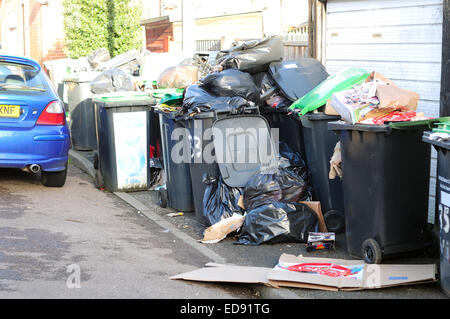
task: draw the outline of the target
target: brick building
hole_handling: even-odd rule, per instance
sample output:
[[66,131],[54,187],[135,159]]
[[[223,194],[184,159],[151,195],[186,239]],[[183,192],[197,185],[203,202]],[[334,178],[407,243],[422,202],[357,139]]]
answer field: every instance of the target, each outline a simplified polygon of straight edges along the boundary
[[65,57],[64,50],[63,11],[62,0],[0,0],[0,39],[1,47],[0,52],[4,54],[8,54],[31,57],[41,63],[47,61]]

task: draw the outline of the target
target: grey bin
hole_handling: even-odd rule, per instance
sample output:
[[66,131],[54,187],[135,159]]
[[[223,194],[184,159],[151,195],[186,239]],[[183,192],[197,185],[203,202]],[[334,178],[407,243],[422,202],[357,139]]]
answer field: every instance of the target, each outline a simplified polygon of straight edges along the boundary
[[[240,158],[240,154],[248,154],[247,150],[240,148],[236,149],[236,144],[231,142],[235,138],[234,133],[238,132],[238,135],[247,139],[252,147],[254,146],[254,135],[250,136],[253,131],[249,133],[246,128],[262,128],[270,135],[268,123],[263,117],[255,114],[258,110],[252,107],[248,107],[243,115],[231,115],[229,111],[218,111],[204,112],[197,114],[189,119],[183,121],[191,140],[191,156],[189,165],[189,169],[195,214],[198,221],[205,223],[203,207],[204,196],[207,185],[203,183],[203,178],[209,175],[216,176],[220,174],[223,178],[225,183],[229,186],[243,187],[250,176],[259,171],[260,166],[267,166],[265,161],[262,165],[258,156],[256,166],[254,163],[228,162],[218,161],[216,157],[218,150],[220,154],[220,158],[224,158],[220,152],[227,152],[228,158]],[[273,146],[270,138],[269,147]],[[243,144],[238,146],[246,145],[249,146],[249,144]],[[208,155],[213,155],[210,159]]]
[[149,163],[150,151],[150,132],[152,123],[151,119],[153,110],[152,106],[156,104],[155,100],[147,94],[138,92],[117,92],[93,96],[93,102],[96,116],[98,149],[98,167],[106,189],[110,191],[132,191],[147,190],[150,186],[150,167]]
[[71,133],[72,147],[73,149],[83,151],[89,151],[97,149],[97,144],[95,130],[95,121],[94,110],[92,102],[92,94],[90,88],[90,82],[100,73],[96,72],[87,72],[85,73],[78,73],[73,76],[64,78],[64,83],[66,88],[68,108],[69,120],[68,120]]

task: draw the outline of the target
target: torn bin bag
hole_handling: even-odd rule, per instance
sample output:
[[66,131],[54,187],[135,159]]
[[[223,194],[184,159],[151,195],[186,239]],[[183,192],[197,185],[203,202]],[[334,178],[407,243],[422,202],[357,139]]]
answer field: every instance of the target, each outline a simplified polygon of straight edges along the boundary
[[248,211],[242,229],[239,240],[233,244],[255,245],[259,245],[263,243],[269,243],[271,244],[283,242],[306,242],[308,237],[309,232],[313,232],[317,230],[318,224],[318,220],[316,215],[313,210],[304,204],[296,203],[289,203],[273,202]]
[[252,101],[257,104],[259,103],[259,91],[254,82],[252,76],[248,73],[233,69],[229,69],[221,72],[209,74],[200,81],[200,87],[217,96],[227,96],[231,97],[235,96],[239,96],[249,101]]
[[222,220],[230,217],[234,214],[242,214],[241,208],[239,207],[238,202],[242,192],[241,188],[227,186],[223,181],[222,176],[217,176],[205,175],[203,178],[203,183],[207,184],[203,199],[203,214],[205,219],[209,225],[214,225]]

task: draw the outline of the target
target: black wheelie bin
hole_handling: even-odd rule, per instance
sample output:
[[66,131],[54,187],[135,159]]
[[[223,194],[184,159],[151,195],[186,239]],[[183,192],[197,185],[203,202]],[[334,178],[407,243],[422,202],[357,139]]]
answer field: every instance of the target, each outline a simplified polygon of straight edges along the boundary
[[327,129],[327,124],[332,121],[340,120],[340,116],[331,115],[327,115],[321,112],[316,113],[309,113],[297,118],[302,123],[306,154],[306,160],[307,166],[311,172],[312,194],[314,200],[320,201],[328,231],[339,233],[345,229],[344,204],[342,183],[341,178],[329,179],[330,163],[330,159],[333,155],[335,146],[339,140],[337,135]]
[[128,191],[147,190],[150,186],[150,169],[149,160],[151,120],[150,116],[155,100],[147,94],[135,92],[116,92],[107,94],[93,96],[93,102],[95,110],[96,129],[98,152],[94,153],[94,159],[101,174],[101,178],[105,188],[111,191]]
[[[440,281],[442,289],[449,298],[450,296],[450,140],[445,140],[434,138],[431,132],[425,132],[423,138],[424,141],[432,145],[437,150],[437,171],[436,194],[436,212],[438,215],[440,251]],[[450,135],[450,122],[440,124],[440,128],[433,129],[434,132],[438,132],[445,133]]]
[[[218,164],[215,155],[215,150],[213,138],[213,125],[216,121],[227,118],[232,119],[228,123],[232,123],[232,120],[242,115],[235,115],[231,114],[229,109],[225,109],[199,113],[183,121],[183,126],[188,129],[191,146],[191,158],[189,166],[191,185],[193,196],[194,207],[197,219],[202,223],[205,223],[203,208],[203,202],[205,191],[208,185],[203,182],[207,176],[218,176],[220,173]],[[259,109],[255,106],[250,106],[245,109],[244,113],[249,114],[257,114]],[[226,185],[227,183],[226,177],[222,176]],[[234,126],[230,126],[232,129]]]
[[359,258],[363,257],[367,263],[381,263],[383,259],[399,254],[419,250],[426,250],[431,244],[427,221],[428,207],[430,160],[430,145],[422,141],[422,131],[417,129],[393,129],[388,125],[366,125],[358,124],[354,125],[339,121],[328,123],[328,128],[337,133],[341,142],[344,199],[345,212],[347,249],[350,255]]
[[190,212],[194,211],[194,207],[193,196],[189,166],[191,155],[191,138],[189,132],[185,126],[186,122],[177,120],[175,112],[165,112],[161,110],[156,110],[159,118],[161,141],[161,148],[163,160],[163,166],[165,173],[166,188],[159,188],[158,194],[160,207],[170,207],[181,212]]

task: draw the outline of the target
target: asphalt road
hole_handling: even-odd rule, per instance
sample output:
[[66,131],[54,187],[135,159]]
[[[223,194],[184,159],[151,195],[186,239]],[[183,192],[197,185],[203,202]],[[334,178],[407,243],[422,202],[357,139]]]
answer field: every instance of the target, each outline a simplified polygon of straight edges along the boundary
[[17,170],[0,169],[0,298],[161,298],[165,299],[202,298],[208,299],[223,298],[257,298],[255,292],[241,285],[224,285],[193,283],[168,279],[171,276],[201,267],[210,260],[172,234],[151,221],[114,195],[96,189],[89,176],[70,164],[67,184],[62,188],[46,188],[40,184],[39,177]]

